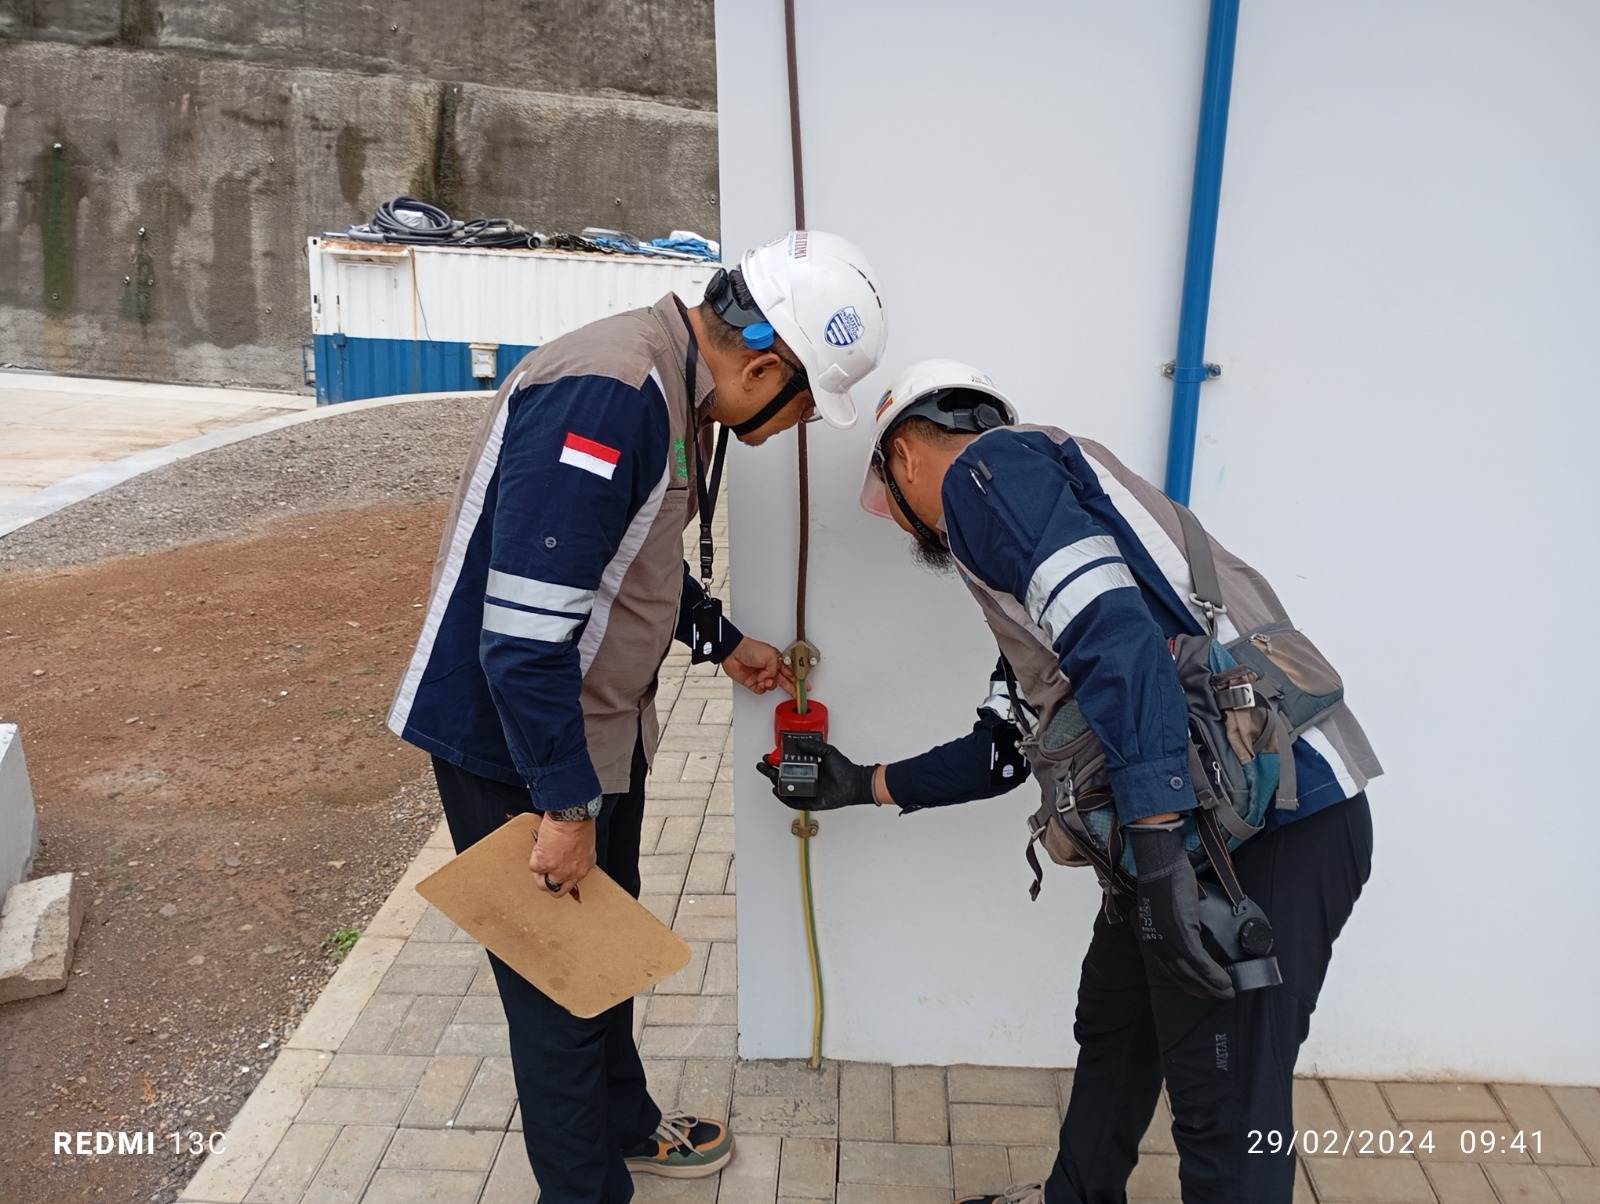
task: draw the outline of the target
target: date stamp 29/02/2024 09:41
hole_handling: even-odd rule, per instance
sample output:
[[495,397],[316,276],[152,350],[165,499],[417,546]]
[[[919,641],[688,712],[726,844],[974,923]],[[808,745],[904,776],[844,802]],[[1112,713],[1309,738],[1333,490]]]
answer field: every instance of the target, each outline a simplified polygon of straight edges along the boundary
[[[1437,1151],[1438,1142],[1432,1130],[1352,1130],[1342,1133],[1333,1129],[1322,1130],[1308,1129],[1286,1133],[1276,1130],[1249,1130],[1249,1153],[1267,1155],[1297,1153],[1303,1156],[1403,1156],[1431,1155]],[[1516,1154],[1542,1153],[1542,1132],[1538,1130],[1500,1133],[1492,1129],[1476,1130],[1464,1128],[1457,1133],[1460,1153],[1466,1156],[1486,1156]]]

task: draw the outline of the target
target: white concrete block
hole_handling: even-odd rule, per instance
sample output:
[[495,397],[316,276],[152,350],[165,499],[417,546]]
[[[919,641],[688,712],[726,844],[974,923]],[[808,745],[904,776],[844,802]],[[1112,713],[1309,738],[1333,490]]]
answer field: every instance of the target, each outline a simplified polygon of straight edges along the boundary
[[63,873],[15,885],[7,893],[0,915],[0,1004],[63,990],[71,966],[73,947],[83,918],[83,901],[73,873]]
[[0,897],[13,886],[27,878],[38,843],[37,817],[18,726],[14,724],[0,724]]

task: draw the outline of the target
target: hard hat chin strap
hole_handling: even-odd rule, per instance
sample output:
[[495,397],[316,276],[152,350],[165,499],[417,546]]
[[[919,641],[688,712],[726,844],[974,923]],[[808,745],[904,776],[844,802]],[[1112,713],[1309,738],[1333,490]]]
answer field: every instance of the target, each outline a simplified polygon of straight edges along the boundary
[[737,438],[761,428],[779,413],[797,396],[809,388],[808,378],[803,370],[793,370],[789,378],[773,399],[749,418],[729,428]]
[[880,466],[885,486],[902,513],[911,524],[916,535],[924,543],[940,549],[947,548],[947,543],[941,535],[925,523],[907,501],[897,483],[891,470],[888,457],[880,453]]

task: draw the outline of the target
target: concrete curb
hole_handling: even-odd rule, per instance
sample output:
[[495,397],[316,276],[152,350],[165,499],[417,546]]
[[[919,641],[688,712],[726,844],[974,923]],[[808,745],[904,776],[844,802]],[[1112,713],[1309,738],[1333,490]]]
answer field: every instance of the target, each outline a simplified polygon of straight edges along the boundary
[[241,1204],[270,1158],[426,910],[426,902],[415,891],[416,884],[455,856],[446,825],[442,819],[360,938],[247,1099],[226,1131],[222,1152],[208,1156],[178,1198],[180,1204]]
[[218,431],[128,456],[99,466],[0,507],[0,539],[29,524],[144,473],[196,455],[280,429],[341,414],[411,402],[452,398],[491,397],[492,391],[451,391],[400,395],[320,406]]
[[0,900],[12,886],[27,880],[38,848],[39,830],[36,807],[19,726],[14,723],[0,723]]

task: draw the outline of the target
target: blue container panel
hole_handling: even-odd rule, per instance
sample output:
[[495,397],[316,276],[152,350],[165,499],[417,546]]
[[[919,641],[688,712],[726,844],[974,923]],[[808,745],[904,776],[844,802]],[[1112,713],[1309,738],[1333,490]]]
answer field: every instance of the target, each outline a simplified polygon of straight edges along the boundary
[[[314,338],[318,404],[424,392],[476,391],[486,386],[471,375],[471,344],[361,338],[332,334]],[[498,387],[533,346],[501,344],[498,350],[494,386]]]
[[535,346],[501,344],[497,356],[497,375],[494,382],[496,388],[500,387],[524,357],[537,348]]

